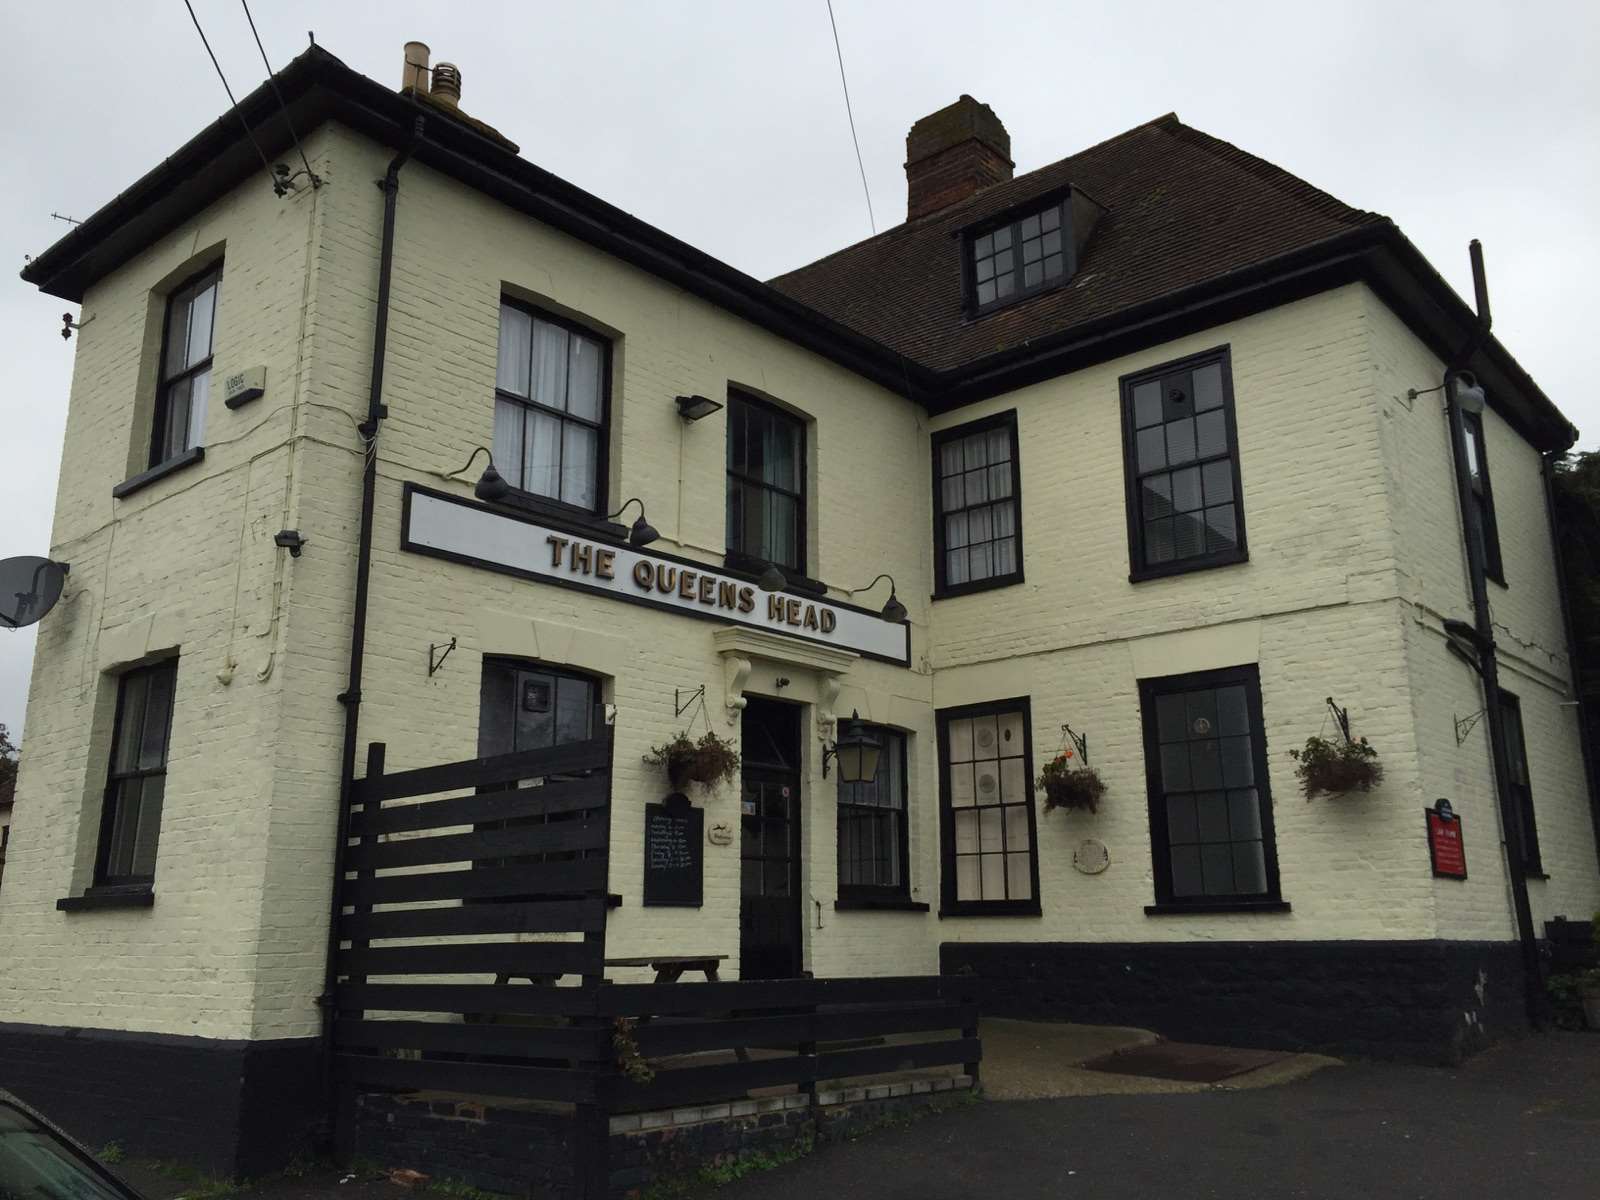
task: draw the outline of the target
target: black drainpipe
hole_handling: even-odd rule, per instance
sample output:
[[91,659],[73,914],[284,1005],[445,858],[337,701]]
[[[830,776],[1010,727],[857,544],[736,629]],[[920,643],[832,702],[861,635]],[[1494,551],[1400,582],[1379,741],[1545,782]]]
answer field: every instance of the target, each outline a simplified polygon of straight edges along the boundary
[[1555,461],[1564,451],[1552,451],[1541,456],[1544,496],[1555,558],[1564,636],[1577,706],[1581,752],[1596,842],[1597,859],[1600,859],[1600,797],[1595,788],[1596,780],[1590,734],[1591,728],[1586,697],[1586,687],[1567,587],[1560,517],[1554,482]]
[[378,185],[385,195],[369,400],[366,420],[358,427],[365,445],[361,508],[347,688],[337,697],[345,712],[339,796],[323,995],[318,999],[322,1010],[323,1061],[329,1121],[336,1120],[333,1060],[334,995],[339,942],[338,925],[341,912],[340,884],[343,878],[349,825],[349,796],[354,779],[363,674],[376,486],[376,444],[381,423],[388,413],[382,401],[399,173],[411,156],[422,135],[424,119],[416,117],[410,141],[394,156]]
[[[1478,648],[1477,659],[1485,706],[1494,782],[1507,858],[1524,977],[1526,1009],[1529,1020],[1536,1028],[1544,1025],[1545,997],[1540,951],[1532,917],[1525,872],[1526,859],[1520,811],[1510,783],[1504,715],[1498,680],[1498,666],[1476,507],[1472,492],[1467,460],[1465,423],[1454,385],[1463,368],[1452,364],[1444,373],[1443,386],[1446,401],[1451,451],[1458,489],[1466,552],[1470,591]],[[1454,361],[1464,364],[1477,343],[1475,337]]]

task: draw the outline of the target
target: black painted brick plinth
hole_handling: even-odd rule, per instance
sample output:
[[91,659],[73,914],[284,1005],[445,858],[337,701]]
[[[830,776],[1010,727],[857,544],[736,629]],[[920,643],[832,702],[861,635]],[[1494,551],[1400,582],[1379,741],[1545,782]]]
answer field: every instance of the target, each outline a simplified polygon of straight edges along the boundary
[[1451,1064],[1496,1040],[1527,1032],[1520,957],[1515,942],[1417,941],[1284,941],[1103,943],[991,942],[943,943],[940,968],[944,974],[973,974],[987,982],[986,1015],[1146,1027],[1174,1040]]
[[182,1160],[229,1177],[250,1177],[280,1169],[296,1155],[311,1151],[323,1122],[316,1039],[253,1042],[119,1031],[0,1023],[0,1087],[15,1093],[93,1149],[116,1140],[132,1154]]

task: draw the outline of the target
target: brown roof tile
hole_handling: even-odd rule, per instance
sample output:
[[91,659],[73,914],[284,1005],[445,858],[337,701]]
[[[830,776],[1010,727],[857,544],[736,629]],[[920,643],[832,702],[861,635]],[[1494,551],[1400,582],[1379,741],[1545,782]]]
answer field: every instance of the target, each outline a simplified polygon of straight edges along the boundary
[[[1350,207],[1289,173],[1189,126],[1170,113],[1058,162],[997,185],[936,214],[904,224],[770,281],[775,288],[936,371],[959,368],[1042,337],[1117,313],[1388,219]],[[963,309],[960,232],[972,223],[1070,183],[1103,205],[1105,210],[1082,257],[1077,274],[1064,287],[973,319]]]

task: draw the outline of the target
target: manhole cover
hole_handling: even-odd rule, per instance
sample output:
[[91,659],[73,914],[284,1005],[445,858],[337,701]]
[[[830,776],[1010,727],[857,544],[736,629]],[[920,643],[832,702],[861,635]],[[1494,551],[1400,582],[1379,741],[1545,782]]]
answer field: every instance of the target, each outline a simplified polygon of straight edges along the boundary
[[1291,1056],[1284,1052],[1166,1042],[1127,1049],[1084,1062],[1082,1068],[1106,1073],[1205,1083],[1215,1082],[1280,1061]]

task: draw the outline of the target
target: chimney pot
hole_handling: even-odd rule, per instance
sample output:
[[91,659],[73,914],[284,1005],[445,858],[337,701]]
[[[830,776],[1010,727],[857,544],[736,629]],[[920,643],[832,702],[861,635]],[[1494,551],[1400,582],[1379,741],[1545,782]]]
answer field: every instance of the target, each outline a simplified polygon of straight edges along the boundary
[[1005,127],[990,107],[963,93],[956,102],[917,121],[907,134],[908,221],[935,213],[991,185],[1012,179],[1014,164],[1010,157],[1010,139]]
[[430,49],[428,45],[419,41],[412,41],[405,44],[401,92],[414,91],[426,94],[430,91],[429,76]]
[[440,103],[452,108],[458,107],[461,93],[461,74],[458,67],[451,63],[441,62],[433,69],[432,88],[432,97]]

